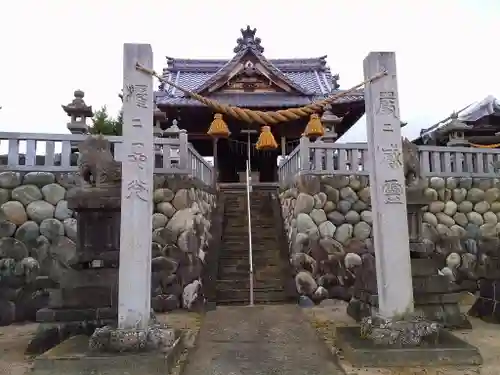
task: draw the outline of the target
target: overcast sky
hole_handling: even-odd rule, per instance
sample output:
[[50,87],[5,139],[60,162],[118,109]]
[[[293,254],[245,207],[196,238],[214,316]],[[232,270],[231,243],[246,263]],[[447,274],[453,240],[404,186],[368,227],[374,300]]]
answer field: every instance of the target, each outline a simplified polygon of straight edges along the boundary
[[[396,0],[390,1],[376,0],[310,0],[306,1],[264,0],[243,1],[193,0],[162,1],[96,0],[65,1],[61,0],[0,0],[0,107],[0,131],[66,133],[67,118],[60,105],[71,102],[75,88],[84,90],[86,102],[96,109],[106,104],[112,114],[117,114],[121,104],[117,95],[122,86],[122,45],[126,42],[150,43],[153,49],[155,70],[161,71],[165,64],[165,56],[188,58],[230,58],[241,28],[248,26],[256,27],[268,58],[315,57],[327,54],[331,71],[340,73],[340,86],[345,89],[363,81],[362,60],[371,51],[396,51],[397,61],[401,117],[410,124],[403,130],[406,136],[415,137],[421,128],[429,126],[468,104],[482,99],[489,94],[500,97],[500,54],[498,50],[500,9],[500,0]],[[342,140],[361,141],[366,139],[365,124],[362,118]]]

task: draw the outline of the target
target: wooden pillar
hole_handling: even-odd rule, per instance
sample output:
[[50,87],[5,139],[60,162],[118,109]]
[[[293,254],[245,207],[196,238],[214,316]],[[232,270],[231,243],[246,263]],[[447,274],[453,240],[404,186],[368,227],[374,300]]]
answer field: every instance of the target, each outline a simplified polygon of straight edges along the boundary
[[120,245],[118,325],[120,329],[147,329],[150,317],[151,279],[151,254],[152,228],[151,213],[153,209],[152,202],[154,159],[153,136],[153,80],[151,75],[135,69],[137,62],[150,69],[154,66],[151,46],[147,44],[124,44],[123,89],[124,94],[123,107],[122,183]]
[[364,61],[365,80],[384,70],[388,72],[387,76],[365,86],[365,100],[366,106],[371,196],[378,293],[379,314],[387,319],[413,312],[413,296],[407,215],[405,182],[403,164],[401,134],[397,87],[395,54],[391,52],[371,52]]

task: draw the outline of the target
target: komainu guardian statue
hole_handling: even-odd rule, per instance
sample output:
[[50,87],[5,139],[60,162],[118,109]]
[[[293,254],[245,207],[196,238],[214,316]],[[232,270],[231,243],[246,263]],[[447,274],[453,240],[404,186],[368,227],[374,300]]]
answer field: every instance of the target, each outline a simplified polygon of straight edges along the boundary
[[418,152],[418,147],[414,144],[410,142],[407,138],[402,138],[402,145],[403,161],[405,180],[407,187],[414,186],[418,185],[421,181],[421,175],[420,162]]
[[110,142],[101,135],[97,136],[90,136],[83,141],[79,146],[79,156],[78,163],[80,174],[84,182],[94,187],[100,187],[119,184],[121,180],[121,163],[115,161],[110,149]]

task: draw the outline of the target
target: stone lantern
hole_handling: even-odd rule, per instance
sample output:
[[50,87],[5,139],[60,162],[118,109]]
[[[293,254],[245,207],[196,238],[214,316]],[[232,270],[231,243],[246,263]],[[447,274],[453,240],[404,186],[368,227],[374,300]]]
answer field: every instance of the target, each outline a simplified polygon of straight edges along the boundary
[[86,123],[86,119],[93,116],[92,106],[88,106],[83,99],[84,97],[84,92],[80,90],[76,90],[74,93],[74,98],[72,102],[67,105],[62,105],[62,107],[66,113],[71,119],[67,126],[68,130],[73,134],[87,134],[88,131],[88,127]]
[[452,147],[454,146],[459,147],[466,147],[470,145],[468,140],[465,139],[465,131],[471,129],[472,125],[468,125],[458,119],[458,113],[453,113],[450,118],[450,122],[449,122],[437,130],[440,136],[448,137],[447,146]]
[[335,130],[335,125],[338,125],[343,119],[334,114],[331,110],[332,109],[331,105],[327,105],[323,114],[321,118],[321,122],[325,129],[325,133],[319,140],[330,143],[334,143],[338,136]]
[[[186,130],[178,128],[178,120],[174,119],[171,126],[164,131],[163,132],[163,138],[178,139],[184,138],[186,135]],[[178,165],[180,161],[180,149],[173,149],[169,147],[168,149],[169,155],[172,165]],[[165,149],[164,152],[165,154]]]

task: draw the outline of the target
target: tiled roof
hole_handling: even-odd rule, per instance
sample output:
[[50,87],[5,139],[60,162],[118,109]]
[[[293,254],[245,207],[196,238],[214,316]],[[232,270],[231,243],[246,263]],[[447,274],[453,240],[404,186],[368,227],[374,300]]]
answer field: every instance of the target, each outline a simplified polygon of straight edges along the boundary
[[[321,95],[330,94],[337,86],[336,79],[333,78],[329,68],[326,64],[324,57],[313,59],[291,59],[269,60],[287,79],[294,83],[302,89],[313,95]],[[223,68],[232,60],[200,60],[174,59],[170,58],[168,60],[168,67],[163,70],[163,78],[171,81],[191,91],[196,91],[203,86]],[[166,84],[164,91],[170,96],[184,96],[182,92]]]
[[[256,108],[274,107],[279,108],[284,108],[292,106],[302,106],[310,104],[315,101],[324,99],[324,96],[302,96],[279,93],[265,94],[246,94],[242,93],[237,95],[231,94],[218,94],[210,95],[210,98],[225,104],[244,107],[245,106]],[[166,105],[183,107],[184,106],[205,106],[196,100],[186,97],[162,95],[157,92],[156,101],[158,106]],[[361,102],[365,99],[362,91],[358,91],[352,94],[347,95],[335,101],[335,103],[344,103]]]
[[[209,59],[178,59],[167,57],[167,66],[163,71],[163,77],[190,91],[199,93],[221,78],[236,65],[245,54],[252,52],[264,67],[295,90],[296,94],[253,94],[219,95],[215,93],[208,96],[227,104],[258,107],[284,107],[304,105],[338,92],[338,75],[332,76],[330,68],[326,65],[326,56],[315,58],[277,59],[266,59],[262,53],[263,49],[260,45],[260,38],[254,38],[255,31],[248,28],[242,31],[243,38],[238,39],[238,45],[235,49],[236,53],[231,60]],[[186,97],[183,92],[169,85],[160,85],[159,91],[155,93],[157,105],[178,106],[201,106],[202,104]],[[339,102],[363,101],[363,92],[359,91],[352,95],[342,98]]]
[[[486,116],[495,115],[500,117],[500,100],[491,95],[490,95],[482,100],[471,104],[458,111],[458,120],[476,126],[476,121],[477,121]],[[448,117],[447,119],[428,128],[420,130],[420,136],[412,141],[414,142],[426,142],[433,138],[439,130],[446,126],[449,119]]]

